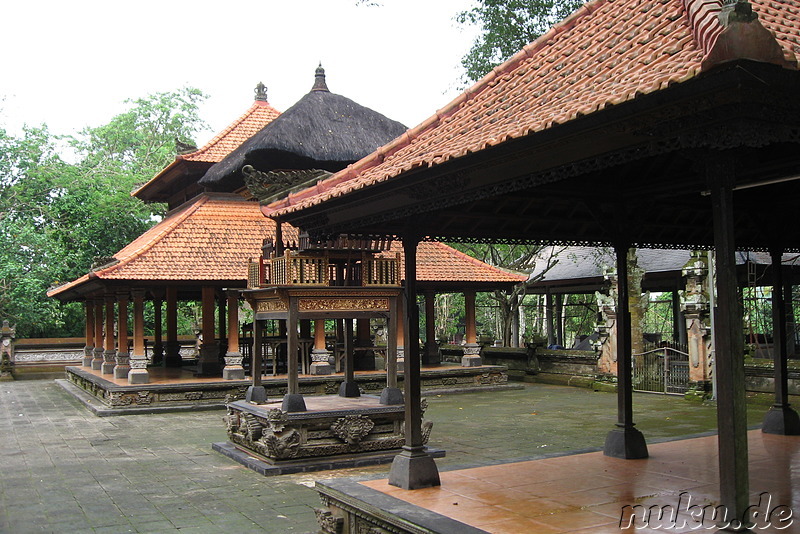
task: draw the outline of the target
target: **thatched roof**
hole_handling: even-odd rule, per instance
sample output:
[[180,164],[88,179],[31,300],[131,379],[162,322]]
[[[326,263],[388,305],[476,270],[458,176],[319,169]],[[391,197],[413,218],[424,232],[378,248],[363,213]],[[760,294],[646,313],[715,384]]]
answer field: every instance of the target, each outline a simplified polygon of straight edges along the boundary
[[294,105],[231,153],[225,159],[211,167],[199,183],[215,190],[235,190],[243,185],[241,170],[244,165],[251,165],[261,171],[280,169],[319,169],[335,172],[362,158],[405,132],[407,128],[399,122],[390,119],[345,97],[329,92],[325,80],[324,69],[320,66],[316,71],[314,88]]

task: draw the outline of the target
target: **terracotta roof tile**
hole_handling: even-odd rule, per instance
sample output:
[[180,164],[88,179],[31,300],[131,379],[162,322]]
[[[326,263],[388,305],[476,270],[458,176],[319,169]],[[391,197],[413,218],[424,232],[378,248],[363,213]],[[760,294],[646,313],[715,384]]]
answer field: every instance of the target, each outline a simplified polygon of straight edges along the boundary
[[[554,126],[690,79],[712,65],[702,64],[723,31],[718,18],[722,0],[593,0],[511,58],[426,121],[370,155],[314,187],[295,193],[266,207],[267,212],[277,215],[293,212],[392,178],[413,168],[433,166],[517,138],[545,130]],[[752,0],[753,7],[764,27],[775,36],[785,58],[794,64],[800,54],[800,24],[797,4],[792,1]]]
[[[263,216],[257,202],[247,200],[237,194],[221,193],[205,193],[169,213],[162,221],[140,236],[114,255],[119,262],[52,290],[48,295],[53,296],[80,285],[95,277],[104,280],[218,281],[247,280],[248,260],[261,256],[262,239],[275,237],[275,225],[273,220]],[[526,280],[525,276],[516,275],[488,265],[439,242],[422,242],[419,247],[418,260],[418,280],[423,281],[461,281],[515,283]],[[286,241],[297,241],[297,229],[284,223],[283,236]],[[393,243],[389,252],[403,252],[400,243]]]
[[209,166],[222,160],[231,152],[281,114],[274,109],[267,101],[255,100],[248,110],[213,138],[201,148],[191,153],[178,155],[168,166],[131,194],[137,196],[146,189],[150,187],[169,171],[184,161],[191,162],[207,163]]

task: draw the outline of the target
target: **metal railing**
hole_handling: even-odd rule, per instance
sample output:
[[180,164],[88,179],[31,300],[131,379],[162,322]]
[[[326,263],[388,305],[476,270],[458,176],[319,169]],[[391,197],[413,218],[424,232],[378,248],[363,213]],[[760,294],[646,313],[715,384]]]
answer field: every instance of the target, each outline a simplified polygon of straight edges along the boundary
[[669,347],[661,347],[644,352],[632,355],[633,379],[633,388],[637,391],[653,392],[682,395],[688,390],[689,382],[689,354]]

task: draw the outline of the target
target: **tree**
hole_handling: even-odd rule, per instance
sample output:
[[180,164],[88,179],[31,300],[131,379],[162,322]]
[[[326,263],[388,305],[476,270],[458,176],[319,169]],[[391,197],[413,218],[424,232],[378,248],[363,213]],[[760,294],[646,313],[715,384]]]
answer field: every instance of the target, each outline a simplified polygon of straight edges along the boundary
[[478,26],[481,32],[469,51],[462,59],[462,65],[465,69],[464,82],[476,82],[498,65],[546,32],[553,25],[566,17],[583,3],[581,0],[478,0],[478,5],[469,10],[459,13],[455,18],[459,23]]
[[515,324],[515,318],[519,317],[519,309],[529,288],[544,277],[546,273],[557,261],[556,256],[561,249],[556,247],[532,245],[474,244],[450,244],[455,248],[484,262],[501,268],[529,275],[528,281],[515,285],[511,290],[496,290],[491,293],[491,299],[498,304],[500,315],[502,341],[504,346],[515,346],[517,340],[513,340],[513,332]]
[[[76,136],[51,135],[46,126],[24,128],[21,136],[15,138],[0,130],[0,234],[4,245],[0,251],[0,317],[17,323],[18,337],[82,335],[80,311],[76,306],[61,306],[44,294],[49,286],[78,278],[86,273],[97,259],[111,256],[154,224],[163,212],[163,206],[146,204],[129,195],[134,187],[148,180],[175,157],[175,139],[189,140],[206,125],[198,118],[197,107],[205,96],[196,89],[186,88],[174,92],[162,93],[127,102],[131,107],[102,127],[84,129]],[[68,163],[61,155],[65,145],[74,152],[75,163]]]

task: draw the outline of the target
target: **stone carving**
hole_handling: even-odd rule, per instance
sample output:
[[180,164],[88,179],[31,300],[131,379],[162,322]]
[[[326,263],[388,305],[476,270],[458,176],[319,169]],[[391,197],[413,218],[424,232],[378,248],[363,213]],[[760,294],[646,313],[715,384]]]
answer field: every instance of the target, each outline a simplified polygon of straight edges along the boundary
[[280,459],[291,458],[296,456],[301,440],[300,434],[296,429],[291,429],[284,435],[279,435],[275,433],[265,434],[258,440],[258,444],[266,450],[268,456]]
[[269,426],[272,431],[278,433],[282,431],[288,423],[288,417],[287,413],[278,408],[268,409],[266,419]]
[[256,417],[249,413],[243,413],[239,421],[239,429],[243,435],[244,438],[250,441],[257,441],[262,437],[263,431],[263,427]]
[[289,308],[286,303],[278,300],[266,300],[264,301],[258,301],[256,307],[257,312],[281,311],[285,311]]
[[335,516],[330,510],[315,508],[315,513],[321,534],[341,534],[343,530],[344,518]]
[[336,436],[351,445],[357,445],[373,429],[374,425],[373,421],[367,417],[360,414],[347,415],[336,420],[330,427]]

